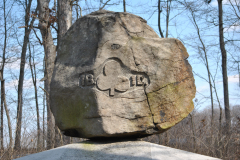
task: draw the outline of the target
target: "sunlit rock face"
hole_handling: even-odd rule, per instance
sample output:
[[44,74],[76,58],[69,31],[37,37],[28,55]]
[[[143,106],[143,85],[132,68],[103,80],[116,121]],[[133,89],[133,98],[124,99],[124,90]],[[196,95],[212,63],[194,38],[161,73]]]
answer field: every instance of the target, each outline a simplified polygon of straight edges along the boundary
[[92,13],[81,18],[76,21],[63,37],[59,47],[53,75],[51,83],[50,104],[56,123],[65,135],[86,138],[115,137],[140,137],[163,132],[173,126],[187,116],[193,109],[193,99],[196,91],[192,69],[187,60],[188,56],[186,49],[179,40],[171,38],[160,38],[147,23],[144,19],[133,14],[112,12],[103,10]]

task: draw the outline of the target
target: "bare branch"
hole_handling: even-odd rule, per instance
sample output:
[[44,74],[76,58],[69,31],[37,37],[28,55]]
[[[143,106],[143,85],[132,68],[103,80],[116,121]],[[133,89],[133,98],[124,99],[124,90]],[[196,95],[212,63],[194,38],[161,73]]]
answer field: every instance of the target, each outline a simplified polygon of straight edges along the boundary
[[105,3],[104,4],[99,10],[102,10],[107,4],[107,3],[111,1],[112,0],[109,0]]
[[40,86],[39,87],[49,96],[49,94],[45,89]]
[[41,44],[39,45],[43,45],[35,30],[33,29],[35,35],[38,40],[38,42]]

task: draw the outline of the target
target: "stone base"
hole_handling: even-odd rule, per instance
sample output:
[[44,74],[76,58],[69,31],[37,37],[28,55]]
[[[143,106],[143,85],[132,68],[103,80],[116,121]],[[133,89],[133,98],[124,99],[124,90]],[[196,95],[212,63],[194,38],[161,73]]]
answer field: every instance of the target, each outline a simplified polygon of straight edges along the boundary
[[147,142],[142,141],[138,141],[112,142],[102,142],[84,141],[84,142],[72,144],[67,145],[46,151],[34,154],[19,158],[16,160],[80,160],[78,159],[85,160],[111,160],[115,159],[120,160],[179,160],[217,160],[217,158],[210,157],[181,150],[163,146]]

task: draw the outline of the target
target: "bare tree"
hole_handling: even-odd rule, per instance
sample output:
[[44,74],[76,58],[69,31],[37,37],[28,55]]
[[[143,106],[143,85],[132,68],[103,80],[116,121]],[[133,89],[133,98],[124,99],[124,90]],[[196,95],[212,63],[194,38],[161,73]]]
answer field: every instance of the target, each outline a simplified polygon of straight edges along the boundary
[[169,19],[170,15],[171,5],[172,0],[167,0],[167,4],[166,13],[166,36],[164,37],[168,38],[168,34],[169,24]]
[[45,66],[45,70],[44,75],[45,75],[44,79],[45,85],[44,83],[45,88],[47,105],[47,149],[55,148],[54,147],[54,138],[55,134],[54,129],[55,123],[53,115],[50,108],[50,101],[49,97],[50,91],[50,84],[53,71],[54,63],[56,55],[56,46],[54,45],[50,26],[55,22],[56,18],[50,14],[49,1],[47,0],[37,0],[38,4],[39,16],[38,15],[39,20],[38,29],[39,27],[42,37],[42,43],[44,47],[44,51],[45,55],[44,56]]
[[[45,83],[45,87],[47,103],[47,112],[48,130],[47,145],[47,149],[50,149],[54,147],[54,136],[59,132],[55,132],[58,130],[55,125],[54,118],[51,111],[50,106],[50,98],[49,100],[51,78],[52,76],[56,54],[56,49],[57,49],[53,42],[53,39],[50,26],[54,27],[53,26],[54,22],[57,22],[57,18],[53,15],[50,14],[50,11],[56,11],[55,7],[52,9],[49,8],[49,1],[45,0],[38,0],[39,10],[39,26],[38,26],[41,32],[42,36],[43,43],[45,55],[45,78],[44,76]],[[66,31],[70,28],[72,21],[72,1],[68,0],[59,0],[57,5],[58,7],[58,13],[57,11],[58,19],[58,30],[57,28],[58,36],[58,45],[61,40],[61,38]]]
[[37,116],[37,149],[39,152],[40,148],[40,133],[41,129],[40,127],[40,123],[39,116],[40,118],[39,112],[38,99],[37,84],[36,80],[37,78],[36,74],[36,70],[34,58],[34,52],[32,57],[32,55],[30,46],[30,42],[28,47],[29,49],[29,63],[32,77],[33,85],[34,85],[35,97],[36,110]]
[[8,151],[11,156],[12,152],[12,148],[13,142],[12,133],[12,129],[10,117],[6,100],[5,86],[4,73],[4,69],[6,61],[6,57],[7,39],[8,34],[7,25],[7,17],[8,15],[6,13],[6,0],[3,0],[3,4],[4,18],[4,43],[3,50],[2,61],[0,73],[1,87],[1,135],[0,140],[1,138],[1,143],[0,150],[4,150],[3,139],[3,105],[6,113],[8,124],[9,134],[9,138],[10,142],[9,143],[9,147]]
[[[7,105],[6,98],[6,94],[3,95],[4,101],[4,107],[6,114],[8,122],[9,139],[10,140],[9,143],[8,153],[9,153],[11,159],[12,153],[13,140],[12,133],[12,129],[10,117]],[[4,79],[3,82],[3,89],[2,87],[4,94],[5,92],[5,88]]]
[[4,149],[3,144],[3,113],[4,97],[3,88],[4,88],[3,84],[5,83],[3,82],[4,76],[4,69],[6,58],[5,59],[6,53],[7,37],[7,27],[6,20],[7,22],[6,18],[7,20],[6,13],[6,2],[5,0],[3,1],[4,17],[4,42],[3,53],[2,57],[1,72],[1,100],[1,126],[0,133],[1,131],[0,140],[0,148],[1,150]]
[[[42,136],[43,134],[42,139],[42,148],[45,148],[45,108],[46,104],[45,106],[46,99],[45,101],[46,94],[44,91],[43,96],[43,113],[42,111],[43,116],[42,129]],[[45,64],[43,60],[43,71],[45,71]]]
[[22,116],[22,107],[23,103],[22,98],[23,89],[24,73],[25,68],[26,58],[27,45],[29,41],[29,36],[35,20],[35,18],[32,19],[29,26],[30,15],[30,11],[32,2],[32,0],[25,0],[25,31],[23,44],[22,49],[20,67],[20,71],[18,87],[18,94],[17,113],[17,121],[15,138],[15,142],[14,149],[16,150],[21,149],[20,140],[21,142],[21,134]]
[[158,26],[159,32],[161,36],[161,38],[165,38],[164,37],[161,27],[161,22],[160,24],[161,20],[161,15],[162,9],[161,4],[161,0],[158,0]]
[[229,104],[229,100],[228,83],[227,66],[227,56],[225,47],[223,27],[223,13],[222,4],[222,0],[218,0],[218,8],[219,26],[219,38],[220,46],[222,57],[222,74],[223,80],[224,98],[225,113],[226,125],[226,132],[227,138],[229,141],[230,137],[231,119]]
[[192,21],[195,28],[197,32],[198,38],[201,44],[201,48],[200,46],[198,47],[199,53],[200,55],[202,51],[204,54],[204,58],[203,58],[205,63],[204,63],[206,67],[208,75],[208,80],[210,93],[211,101],[211,108],[212,112],[211,123],[211,140],[212,142],[213,132],[213,127],[214,113],[213,102],[214,98],[213,100],[212,82],[211,77],[211,73],[208,60],[207,50],[202,38],[199,27],[197,23],[195,15],[191,5],[188,5],[188,3],[185,3],[190,12],[192,17]]

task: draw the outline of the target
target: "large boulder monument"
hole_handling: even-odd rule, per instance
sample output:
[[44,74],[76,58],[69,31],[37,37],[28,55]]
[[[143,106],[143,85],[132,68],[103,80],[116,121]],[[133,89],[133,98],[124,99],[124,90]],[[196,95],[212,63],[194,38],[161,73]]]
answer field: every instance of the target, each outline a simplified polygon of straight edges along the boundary
[[62,38],[59,46],[50,89],[50,105],[57,125],[64,134],[69,136],[87,138],[116,137],[142,137],[163,132],[175,125],[187,116],[193,110],[194,106],[192,101],[195,96],[196,89],[191,67],[187,59],[189,56],[185,47],[179,40],[172,38],[159,38],[152,28],[148,26],[146,21],[140,17],[129,13],[123,13],[101,10],[87,15],[77,20]]

